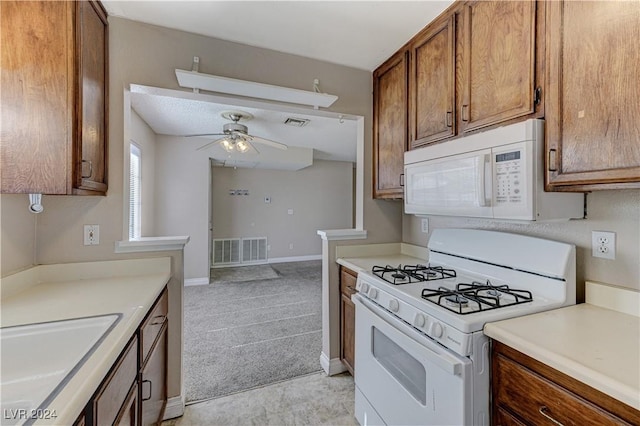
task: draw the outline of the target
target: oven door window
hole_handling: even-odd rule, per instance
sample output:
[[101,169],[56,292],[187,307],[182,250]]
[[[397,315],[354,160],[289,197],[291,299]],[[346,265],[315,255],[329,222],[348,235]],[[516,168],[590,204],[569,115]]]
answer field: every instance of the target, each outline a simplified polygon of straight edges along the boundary
[[423,364],[416,359],[378,329],[372,326],[372,352],[375,359],[422,405],[426,405],[426,372]]

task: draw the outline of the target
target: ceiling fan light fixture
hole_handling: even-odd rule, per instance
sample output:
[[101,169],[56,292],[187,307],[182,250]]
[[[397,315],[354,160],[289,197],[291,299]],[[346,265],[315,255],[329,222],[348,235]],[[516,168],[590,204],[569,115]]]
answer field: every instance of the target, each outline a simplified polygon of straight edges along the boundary
[[241,153],[245,153],[246,152],[250,149],[249,145],[246,141],[242,140],[241,140],[237,142],[236,145],[237,150]]
[[226,150],[224,151],[230,152],[234,151],[234,144],[227,139],[226,138],[221,141],[221,146]]

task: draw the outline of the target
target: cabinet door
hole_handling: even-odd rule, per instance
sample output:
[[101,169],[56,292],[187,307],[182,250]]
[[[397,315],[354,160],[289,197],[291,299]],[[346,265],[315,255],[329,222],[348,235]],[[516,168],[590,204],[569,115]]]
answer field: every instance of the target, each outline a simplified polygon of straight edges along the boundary
[[557,189],[570,185],[587,185],[608,184],[600,187],[585,187],[576,189],[605,189],[619,187],[640,187],[640,146],[638,141],[640,108],[640,80],[639,76],[640,40],[640,3],[636,1],[606,1],[580,2],[551,2],[547,7],[549,58],[549,92],[546,122],[547,150],[547,183]]
[[131,389],[129,394],[121,410],[120,414],[114,423],[114,425],[121,426],[134,426],[138,425],[138,407],[139,403],[138,396],[138,387],[136,382]]
[[355,306],[350,298],[351,294],[348,295],[343,293],[341,297],[341,359],[351,374],[354,375],[355,347]]
[[340,268],[340,288],[341,292],[340,315],[341,344],[340,349],[340,357],[342,361],[352,375],[354,374],[355,351],[355,306],[350,298],[356,292],[355,288],[358,274],[342,266]]
[[403,179],[404,153],[407,147],[408,71],[408,51],[401,51],[376,70],[373,75],[374,85],[374,132],[373,136],[374,152],[374,163],[373,198],[403,198]]
[[74,175],[75,188],[82,190],[96,191],[100,193],[106,193],[107,187],[107,91],[107,15],[98,3],[91,1],[78,1],[76,5],[76,41],[78,76],[78,85],[76,111],[77,138],[74,150],[75,177]]
[[161,332],[160,336],[152,350],[147,362],[142,369],[140,376],[140,398],[141,402],[140,417],[140,425],[155,425],[162,421],[167,398],[167,385],[166,381],[167,377],[167,327],[165,326]]
[[429,30],[414,41],[411,46],[411,68],[409,91],[411,99],[410,103],[409,114],[411,149],[455,135],[456,126],[455,111],[455,15],[451,15],[448,19],[441,23],[428,26]]
[[466,132],[530,114],[535,111],[534,98],[536,43],[536,1],[473,1],[465,7],[464,55],[465,83],[463,102],[461,109],[462,130]]
[[66,194],[71,187],[71,162],[73,79],[73,38],[72,34],[73,2],[0,1],[0,38],[1,50],[0,74],[2,93],[0,97],[1,125],[0,141],[1,193],[27,193]]
[[134,337],[120,357],[116,364],[107,377],[91,403],[92,420],[91,424],[98,425],[111,425],[122,417],[122,407],[125,406],[130,396],[129,392],[136,380],[138,371],[138,340]]

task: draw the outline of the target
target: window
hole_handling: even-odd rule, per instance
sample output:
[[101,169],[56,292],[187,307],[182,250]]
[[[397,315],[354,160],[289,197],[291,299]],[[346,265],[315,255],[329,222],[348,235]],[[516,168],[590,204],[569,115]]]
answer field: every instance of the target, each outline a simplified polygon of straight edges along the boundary
[[141,238],[141,151],[137,146],[132,143],[130,145],[130,165],[129,208],[129,239]]

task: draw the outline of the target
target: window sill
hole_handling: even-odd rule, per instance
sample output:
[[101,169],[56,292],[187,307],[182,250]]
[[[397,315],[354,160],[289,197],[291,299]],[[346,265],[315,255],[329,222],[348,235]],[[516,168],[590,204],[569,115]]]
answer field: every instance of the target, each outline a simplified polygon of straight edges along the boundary
[[166,237],[142,237],[137,239],[131,240],[116,241],[115,246],[115,253],[151,252],[158,251],[166,251],[183,250],[185,245],[189,242],[190,238],[189,236],[168,236]]

